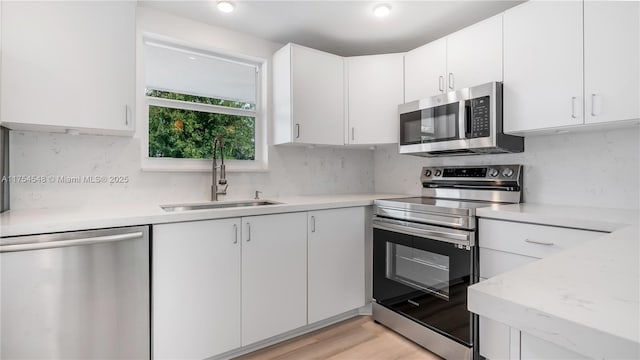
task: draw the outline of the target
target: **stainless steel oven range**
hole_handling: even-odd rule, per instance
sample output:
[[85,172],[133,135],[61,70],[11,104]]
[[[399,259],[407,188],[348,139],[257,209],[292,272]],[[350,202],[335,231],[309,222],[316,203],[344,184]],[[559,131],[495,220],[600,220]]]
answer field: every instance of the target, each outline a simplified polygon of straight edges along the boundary
[[520,203],[523,170],[521,165],[489,166],[426,167],[422,169],[421,178],[423,188],[421,197],[400,198],[375,201],[373,224],[374,229],[373,246],[373,317],[375,321],[392,329],[446,359],[471,359],[479,356],[474,346],[477,342],[477,318],[467,310],[467,287],[478,280],[475,209],[498,203]]

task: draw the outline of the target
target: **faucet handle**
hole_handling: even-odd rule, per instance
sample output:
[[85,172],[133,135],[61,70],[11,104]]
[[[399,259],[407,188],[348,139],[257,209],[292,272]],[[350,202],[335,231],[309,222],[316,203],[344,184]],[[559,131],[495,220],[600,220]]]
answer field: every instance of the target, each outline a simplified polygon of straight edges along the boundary
[[217,193],[218,194],[222,195],[226,195],[227,193],[228,184],[225,184],[224,188],[222,190],[218,190]]
[[259,198],[260,200],[260,194],[262,194],[262,191],[255,190],[257,191],[255,191],[255,195],[254,199],[258,200]]

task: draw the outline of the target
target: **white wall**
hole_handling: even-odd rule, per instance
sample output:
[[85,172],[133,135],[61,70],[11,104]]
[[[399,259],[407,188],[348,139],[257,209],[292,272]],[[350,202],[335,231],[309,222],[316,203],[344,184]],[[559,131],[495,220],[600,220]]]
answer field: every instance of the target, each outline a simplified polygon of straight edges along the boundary
[[[76,207],[115,203],[146,203],[159,204],[208,201],[210,195],[211,173],[172,173],[144,172],[140,170],[139,139],[104,136],[54,134],[12,131],[10,137],[12,175],[77,176],[127,176],[131,181],[127,184],[11,184],[11,208]],[[270,147],[269,157],[270,171],[259,173],[227,173],[229,195],[221,199],[251,199],[255,190],[263,191],[263,198],[293,195],[347,193],[373,193],[373,152],[369,150],[345,150],[326,148],[282,147]]]
[[[264,191],[263,197],[313,194],[387,192],[413,194],[420,194],[419,172],[422,166],[520,163],[525,165],[525,202],[639,209],[640,205],[639,127],[624,129],[526,138],[524,154],[437,158],[424,158],[397,154],[397,146],[380,146],[376,151],[294,147],[269,147],[269,171],[260,173],[228,173],[229,189],[227,199],[245,199],[252,196],[254,190]],[[11,208],[70,207],[112,203],[145,202],[159,204],[165,203],[205,201],[209,199],[211,181],[210,173],[176,173],[144,172],[140,170],[140,126],[135,138],[99,136],[78,136],[29,132],[11,132],[11,175],[56,176],[127,176],[129,184],[43,184],[33,183],[11,184]],[[140,8],[138,14],[150,31],[158,33],[166,31],[177,37],[198,34],[190,39],[191,43],[215,48],[221,51],[241,52],[251,56],[267,58],[281,45],[248,36],[175,17],[152,10]]]
[[[127,176],[129,184],[45,184],[31,183],[11,184],[11,205],[12,209],[27,208],[90,206],[98,204],[135,202],[163,203],[207,201],[210,195],[211,173],[182,173],[142,172],[141,165],[142,136],[147,130],[143,117],[142,105],[137,108],[137,132],[134,138],[83,135],[77,136],[31,132],[11,132],[11,175],[56,176]],[[246,199],[252,197],[255,190],[263,191],[264,198],[291,195],[345,193],[373,193],[373,152],[368,150],[349,150],[324,148],[282,147],[269,146],[269,172],[226,173],[229,184],[228,195],[222,199]],[[182,40],[193,46],[269,60],[272,53],[283,45],[145,8],[138,8],[138,47],[143,33],[148,32],[177,40]],[[138,75],[137,83],[138,105],[142,102],[144,80]],[[139,68],[142,64],[138,62],[138,74],[145,73]]]
[[640,209],[640,147],[639,142],[640,130],[638,126],[628,128],[615,130],[529,137],[525,138],[525,153],[510,154],[432,158],[426,158],[397,154],[397,146],[386,146],[375,151],[375,192],[395,192],[413,194],[421,194],[420,170],[424,166],[495,164],[524,164],[524,202],[635,209]]

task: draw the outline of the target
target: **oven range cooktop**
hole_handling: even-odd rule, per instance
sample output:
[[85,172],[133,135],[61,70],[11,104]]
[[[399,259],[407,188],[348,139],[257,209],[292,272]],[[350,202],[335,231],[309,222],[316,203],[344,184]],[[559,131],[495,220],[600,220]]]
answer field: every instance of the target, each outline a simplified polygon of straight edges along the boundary
[[497,204],[517,203],[521,202],[523,169],[521,165],[493,165],[485,166],[425,167],[421,171],[422,196],[379,200],[374,203],[373,228],[373,319],[446,359],[474,359],[480,357],[477,350],[478,336],[478,317],[467,310],[467,287],[478,281],[478,261],[476,209]]

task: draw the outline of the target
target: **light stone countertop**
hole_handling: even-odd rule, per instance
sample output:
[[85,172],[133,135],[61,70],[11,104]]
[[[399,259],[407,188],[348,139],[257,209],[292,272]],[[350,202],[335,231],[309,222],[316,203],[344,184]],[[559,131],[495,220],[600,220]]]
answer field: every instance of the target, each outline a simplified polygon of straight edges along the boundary
[[500,322],[591,358],[640,359],[640,230],[638,226],[639,211],[543,205],[539,204],[521,204],[497,206],[479,209],[477,213],[479,217],[613,232],[601,237],[473,285],[468,290],[468,307],[470,311]]
[[14,236],[115,227],[202,220],[293,212],[318,210],[336,208],[372,205],[375,199],[402,197],[409,196],[398,194],[345,194],[338,195],[300,196],[263,199],[279,202],[279,204],[250,207],[242,207],[202,210],[195,210],[180,212],[166,212],[159,205],[174,205],[172,204],[139,204],[103,205],[87,208],[24,209],[10,210],[0,215],[0,237]]
[[[501,322],[590,357],[603,358],[640,358],[640,246],[637,211],[544,205],[540,204],[496,205],[476,210],[478,217],[614,232],[602,237],[471,286],[469,290],[469,310]],[[299,196],[268,199],[282,204],[254,207],[188,211],[175,213],[162,211],[160,204],[109,206],[97,206],[93,208],[11,210],[0,215],[0,237],[54,232],[235,217],[371,205],[375,199],[406,197],[410,195],[392,194],[357,194],[348,195]]]
[[640,212],[636,210],[615,209],[603,208],[550,205],[532,203],[521,203],[523,204],[501,205],[495,205],[478,209],[475,214],[479,217],[511,221],[522,222],[600,231],[611,232],[622,228],[634,223],[638,223],[640,219]]

